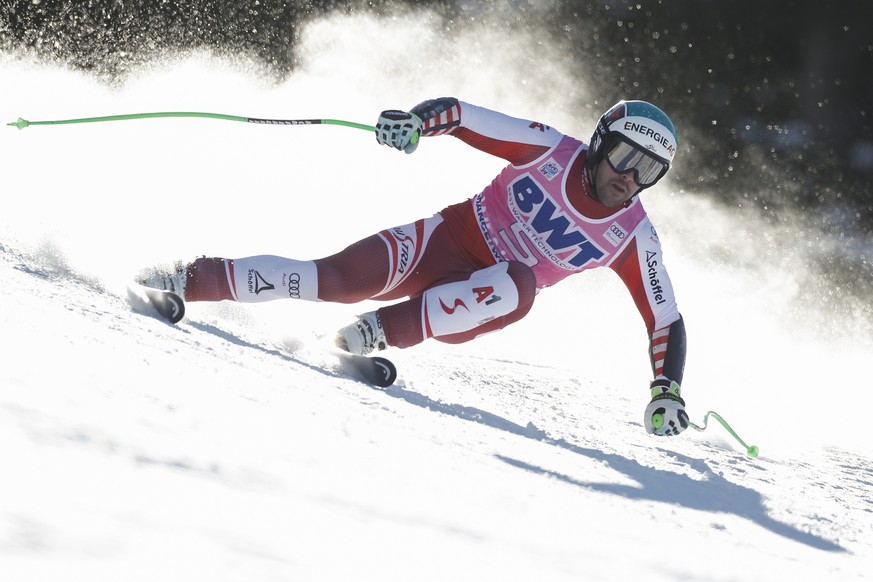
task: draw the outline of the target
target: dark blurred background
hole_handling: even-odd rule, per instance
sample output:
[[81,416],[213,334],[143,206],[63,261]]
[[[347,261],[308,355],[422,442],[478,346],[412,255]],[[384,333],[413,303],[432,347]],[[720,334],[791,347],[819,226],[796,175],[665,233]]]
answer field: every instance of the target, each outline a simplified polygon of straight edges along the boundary
[[[121,84],[133,69],[178,49],[205,48],[218,54],[254,57],[278,84],[294,71],[296,34],[306,22],[334,12],[384,15],[426,9],[435,11],[448,34],[472,20],[508,32],[535,27],[566,49],[566,67],[576,71],[585,84],[594,83],[602,109],[622,97],[646,99],[663,105],[687,138],[673,177],[683,189],[713,193],[722,204],[758,207],[765,216],[777,221],[799,216],[825,233],[847,234],[873,245],[873,40],[873,2],[866,0],[717,0],[483,1],[447,0],[424,3],[393,1],[169,0],[86,0],[58,2],[47,0],[0,0],[0,50],[88,70],[108,84]],[[859,257],[869,273],[870,257]]]

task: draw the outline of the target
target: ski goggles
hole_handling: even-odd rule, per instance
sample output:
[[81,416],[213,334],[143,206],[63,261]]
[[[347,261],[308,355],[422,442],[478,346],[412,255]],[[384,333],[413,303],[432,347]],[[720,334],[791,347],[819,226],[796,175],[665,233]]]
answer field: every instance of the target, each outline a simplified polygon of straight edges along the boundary
[[613,170],[621,174],[632,170],[636,181],[640,187],[648,187],[653,185],[664,176],[669,168],[669,164],[653,156],[637,146],[616,136],[611,141],[605,148],[605,158],[609,163]]

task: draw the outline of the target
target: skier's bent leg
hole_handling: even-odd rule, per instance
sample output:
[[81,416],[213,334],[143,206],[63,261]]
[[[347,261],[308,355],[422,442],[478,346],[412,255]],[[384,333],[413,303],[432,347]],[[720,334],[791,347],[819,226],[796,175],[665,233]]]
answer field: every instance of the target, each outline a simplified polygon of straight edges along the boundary
[[186,265],[180,262],[171,268],[153,268],[140,275],[138,281],[147,286],[171,290],[182,296],[187,301],[210,301],[233,300],[244,302],[260,302],[283,298],[294,298],[314,301],[318,299],[317,270],[314,261],[300,261],[269,255],[262,255],[238,259],[209,258],[201,257]]
[[536,292],[536,281],[532,270],[522,263],[514,261],[498,264],[475,272],[466,280],[455,281],[432,287],[421,296],[411,300],[379,309],[377,313],[388,345],[404,348],[415,345],[430,337],[451,343],[459,343],[504,327],[524,317],[530,311]]
[[[186,265],[181,262],[146,269],[135,279],[146,286],[174,291],[188,301],[210,301],[233,300],[250,303],[284,298],[347,303],[353,303],[378,296],[394,289],[415,270],[405,260],[405,253],[410,253],[409,248],[423,247],[427,241],[410,236],[405,237],[403,246],[392,244],[393,234],[406,228],[419,235],[429,235],[440,222],[435,219],[421,221],[422,227],[417,229],[412,225],[382,232],[364,239],[331,256],[311,261],[302,261],[271,255],[262,255],[236,259],[212,258],[201,257]],[[394,274],[388,268],[394,264]]]

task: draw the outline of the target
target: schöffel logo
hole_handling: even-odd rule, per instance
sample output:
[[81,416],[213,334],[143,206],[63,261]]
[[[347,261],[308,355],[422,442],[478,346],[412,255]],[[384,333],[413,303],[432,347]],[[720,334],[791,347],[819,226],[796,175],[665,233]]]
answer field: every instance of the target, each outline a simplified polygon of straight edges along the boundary
[[565,253],[578,249],[572,256],[559,260],[575,267],[581,267],[592,261],[600,260],[606,253],[589,240],[577,226],[573,225],[564,212],[558,209],[555,203],[543,190],[530,174],[525,174],[509,185],[509,193],[516,208],[525,215],[527,225],[542,239],[537,242],[538,247],[542,244],[549,248],[539,250]]
[[276,289],[273,285],[269,283],[254,269],[249,269],[248,274],[248,289],[249,293],[259,294],[259,292]]
[[646,250],[646,262],[649,285],[649,289],[652,294],[656,304],[663,304],[666,300],[663,294],[663,289],[660,283],[658,267],[658,253]]

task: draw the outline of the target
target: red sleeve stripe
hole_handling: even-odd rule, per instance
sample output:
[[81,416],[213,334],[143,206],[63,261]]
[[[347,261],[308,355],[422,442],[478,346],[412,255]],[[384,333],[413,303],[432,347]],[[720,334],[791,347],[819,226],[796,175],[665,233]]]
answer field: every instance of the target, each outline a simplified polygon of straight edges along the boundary
[[449,133],[460,125],[460,115],[459,106],[456,105],[443,112],[431,119],[426,120],[423,125],[423,133],[428,136],[437,136]]
[[654,377],[658,377],[663,375],[664,360],[663,358],[659,360],[653,360],[653,367]]
[[655,377],[662,375],[663,371],[665,355],[667,351],[670,330],[669,326],[656,331],[652,334],[650,354],[651,354],[653,369]]
[[665,340],[665,342],[652,345],[652,353],[653,355],[660,354],[667,351],[667,344]]
[[670,331],[670,326],[668,326],[654,332],[653,331],[652,338],[653,341],[663,338],[668,338]]

